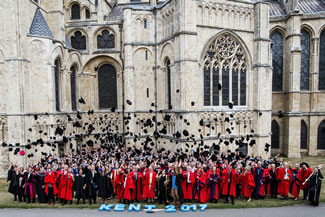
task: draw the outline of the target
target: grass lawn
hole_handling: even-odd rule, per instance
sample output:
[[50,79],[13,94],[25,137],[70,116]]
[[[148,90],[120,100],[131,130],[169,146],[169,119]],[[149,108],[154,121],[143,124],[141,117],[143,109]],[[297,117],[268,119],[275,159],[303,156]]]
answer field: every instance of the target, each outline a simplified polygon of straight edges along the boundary
[[[305,201],[300,200],[296,201],[292,199],[287,200],[273,199],[267,198],[263,200],[252,200],[252,202],[248,203],[242,199],[235,200],[235,205],[229,204],[224,204],[222,197],[219,202],[220,203],[215,204],[209,203],[207,208],[248,208],[267,207],[271,207],[290,206],[294,205],[308,203]],[[53,205],[41,204],[37,203],[31,204],[15,202],[13,200],[13,196],[8,191],[8,184],[5,179],[0,179],[0,208],[63,208],[60,204]],[[295,163],[299,163],[303,161],[308,162],[311,167],[321,164],[325,166],[325,157],[308,157],[310,156],[299,159],[287,159],[292,166],[295,166]],[[74,200],[72,205],[65,205],[64,208],[88,208],[97,209],[100,207],[100,203],[91,205],[85,204],[76,205],[76,200]],[[325,188],[323,185],[322,191],[320,197],[320,202],[325,202]],[[119,201],[116,200],[113,200],[106,202],[115,204]],[[157,208],[164,208],[166,207],[157,204]],[[322,169],[322,174],[325,175],[325,168]],[[142,210],[146,203],[142,202]],[[302,195],[302,190],[300,193],[300,198]],[[97,202],[100,202],[99,197]]]

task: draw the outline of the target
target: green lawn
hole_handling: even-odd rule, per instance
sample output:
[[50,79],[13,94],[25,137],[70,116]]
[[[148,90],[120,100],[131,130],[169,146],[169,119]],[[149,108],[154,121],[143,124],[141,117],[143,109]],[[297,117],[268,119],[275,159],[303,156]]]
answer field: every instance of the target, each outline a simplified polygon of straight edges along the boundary
[[[224,204],[221,198],[218,204],[213,204],[209,203],[207,208],[248,208],[267,207],[271,207],[288,206],[306,203],[308,202],[300,200],[296,201],[292,199],[286,200],[288,201],[277,199],[273,199],[267,198],[263,200],[254,200],[249,203],[241,199],[235,200],[235,205],[229,204]],[[56,206],[51,205],[35,203],[34,204],[30,204],[15,202],[13,200],[13,195],[7,192],[8,188],[8,184],[5,179],[0,179],[0,208],[59,208],[63,207],[59,204],[54,205]],[[311,167],[316,166],[320,164],[325,164],[325,157],[304,157],[301,159],[287,159],[293,167],[295,164],[303,161],[308,162]],[[99,203],[94,205],[84,204],[76,205],[76,201],[74,200],[72,205],[65,205],[64,208],[87,208],[98,209],[100,205]],[[323,186],[320,198],[320,202],[325,202],[325,187]],[[117,203],[117,200],[112,200],[106,203]],[[164,208],[164,206],[157,205],[157,208]],[[325,176],[325,170],[323,167],[322,172]],[[146,203],[141,202],[143,208]],[[302,192],[300,192],[300,196],[302,196]],[[100,200],[97,201],[100,202]]]

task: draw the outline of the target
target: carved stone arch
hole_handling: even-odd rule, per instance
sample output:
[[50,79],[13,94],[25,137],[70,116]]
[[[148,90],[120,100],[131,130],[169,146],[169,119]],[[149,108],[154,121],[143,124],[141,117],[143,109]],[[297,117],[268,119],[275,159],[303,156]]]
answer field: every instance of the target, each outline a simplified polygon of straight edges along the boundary
[[63,62],[65,58],[64,54],[64,50],[62,46],[61,45],[57,45],[56,47],[52,49],[50,56],[50,64],[53,65],[54,65],[54,61],[58,58],[60,59],[61,63],[61,70],[63,67]]
[[144,46],[139,46],[141,47],[137,47],[133,52],[133,55],[139,50],[143,49],[149,51],[150,55],[153,56],[153,50],[151,48]]
[[315,35],[315,31],[313,27],[311,27],[313,26],[307,23],[303,23],[301,26],[301,30],[303,30],[307,31],[310,35],[311,38],[313,38],[317,35]]
[[78,74],[82,73],[81,69],[82,69],[81,65],[82,67],[81,57],[79,53],[77,52],[71,52],[69,56],[68,55],[67,63],[71,63],[70,64],[69,70],[70,68],[73,64],[77,64],[76,65],[78,69]]
[[47,54],[46,50],[46,46],[44,42],[42,40],[36,39],[34,39],[30,41],[28,46],[30,54],[31,60],[34,62],[39,63],[39,62],[47,59],[46,53]]
[[174,45],[170,42],[166,42],[161,48],[160,55],[160,60],[162,65],[165,61],[167,56],[170,60],[172,64],[174,63],[175,59],[175,54]]
[[94,42],[96,49],[109,49],[116,48],[118,44],[118,36],[115,31],[111,28],[106,27],[102,27],[98,29],[97,29],[94,34]]

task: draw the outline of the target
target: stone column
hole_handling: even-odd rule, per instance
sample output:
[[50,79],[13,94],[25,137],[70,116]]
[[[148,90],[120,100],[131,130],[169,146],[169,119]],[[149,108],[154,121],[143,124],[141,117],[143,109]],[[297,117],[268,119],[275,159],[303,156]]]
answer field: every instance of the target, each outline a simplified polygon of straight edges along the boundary
[[285,117],[284,122],[285,122],[283,127],[285,136],[283,140],[283,149],[285,154],[289,157],[300,157],[300,133],[301,123],[300,100],[300,81],[301,59],[301,35],[300,31],[301,21],[301,14],[293,12],[290,16],[287,21],[287,28],[285,44],[284,48],[285,62],[285,68],[284,91],[288,93],[286,93],[286,99],[287,101],[285,111],[285,115],[288,117]]
[[[253,109],[257,112],[254,118],[256,119],[255,123],[256,145],[253,146],[253,150],[249,149],[249,154],[254,153],[265,157],[270,155],[271,151],[267,152],[264,151],[265,145],[266,143],[271,144],[270,138],[271,129],[272,95],[272,82],[271,57],[270,47],[271,41],[269,38],[269,6],[265,3],[259,2],[254,5],[255,15],[255,29],[254,42],[253,65],[253,69],[254,87],[254,95]],[[262,114],[260,117],[258,114],[260,111]]]

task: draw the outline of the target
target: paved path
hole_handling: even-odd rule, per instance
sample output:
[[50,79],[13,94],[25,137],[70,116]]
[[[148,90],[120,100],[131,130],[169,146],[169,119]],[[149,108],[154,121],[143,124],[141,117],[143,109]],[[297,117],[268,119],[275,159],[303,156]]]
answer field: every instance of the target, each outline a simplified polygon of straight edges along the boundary
[[210,209],[203,212],[198,211],[196,212],[188,212],[186,213],[178,211],[175,213],[167,213],[164,211],[157,212],[153,214],[150,214],[143,211],[139,213],[125,211],[120,213],[116,212],[101,212],[97,210],[85,209],[0,209],[0,217],[98,217],[108,217],[141,217],[145,216],[166,217],[196,217],[200,216],[209,217],[325,217],[325,204],[322,204],[318,207],[314,207],[306,205],[302,205],[286,207],[274,208],[261,208],[239,209]]

